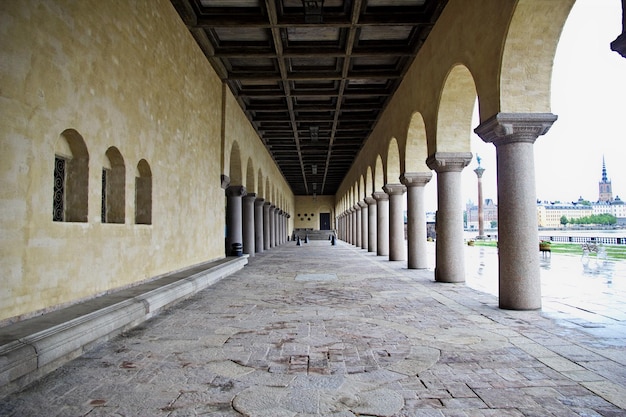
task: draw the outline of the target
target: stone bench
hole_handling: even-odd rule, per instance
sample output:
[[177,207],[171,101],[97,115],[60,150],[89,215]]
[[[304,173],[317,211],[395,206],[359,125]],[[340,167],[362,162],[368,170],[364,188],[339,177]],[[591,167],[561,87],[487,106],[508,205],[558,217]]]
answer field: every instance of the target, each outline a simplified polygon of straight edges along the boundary
[[105,295],[58,310],[0,328],[0,398],[19,390],[69,361],[78,357],[91,348],[149,319],[176,302],[182,300],[215,283],[227,276],[243,268],[248,262],[247,256],[231,257],[216,261],[201,264],[165,275],[140,285]]

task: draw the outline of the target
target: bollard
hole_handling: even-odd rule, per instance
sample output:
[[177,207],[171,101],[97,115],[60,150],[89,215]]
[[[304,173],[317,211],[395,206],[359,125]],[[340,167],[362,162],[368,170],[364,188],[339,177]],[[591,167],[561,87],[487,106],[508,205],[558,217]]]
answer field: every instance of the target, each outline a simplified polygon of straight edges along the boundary
[[302,245],[301,242],[300,238],[298,235],[297,240],[296,246],[300,246]]
[[239,257],[243,255],[243,245],[240,243],[234,243],[231,245],[232,247],[231,255],[233,256],[237,256]]

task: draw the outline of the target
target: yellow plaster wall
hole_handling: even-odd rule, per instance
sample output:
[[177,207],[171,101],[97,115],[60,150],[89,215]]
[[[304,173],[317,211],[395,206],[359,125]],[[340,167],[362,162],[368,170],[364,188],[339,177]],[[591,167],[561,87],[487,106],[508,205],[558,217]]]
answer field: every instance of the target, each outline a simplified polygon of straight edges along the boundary
[[[168,0],[121,1],[22,0],[0,2],[0,229],[0,321],[15,320],[198,263],[224,257],[224,192],[220,186],[222,144],[222,85]],[[76,129],[84,138],[89,154],[88,223],[52,222],[52,195],[54,156],[60,133],[69,128]],[[126,167],[124,224],[100,224],[101,174],[105,151],[112,145],[120,150]],[[287,199],[291,194],[270,164],[258,150],[259,141],[241,112],[229,111],[228,129],[234,130],[244,154],[261,155],[261,165]],[[141,158],[149,163],[152,174],[152,225],[134,225],[134,190],[136,167]]]
[[294,228],[311,228],[315,230],[320,230],[320,213],[331,213],[331,228],[335,228],[334,221],[335,197],[331,195],[321,195],[314,198],[311,196],[295,196],[295,209],[292,215],[292,217]]

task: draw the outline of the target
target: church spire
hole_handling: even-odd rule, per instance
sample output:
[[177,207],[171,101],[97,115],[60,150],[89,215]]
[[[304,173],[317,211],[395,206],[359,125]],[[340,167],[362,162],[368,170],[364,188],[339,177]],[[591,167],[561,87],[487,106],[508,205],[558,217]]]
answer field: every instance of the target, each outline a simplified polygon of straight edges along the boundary
[[603,154],[602,169],[602,175],[601,180],[599,183],[599,202],[609,202],[609,203],[613,201],[611,181],[608,179],[604,155]]

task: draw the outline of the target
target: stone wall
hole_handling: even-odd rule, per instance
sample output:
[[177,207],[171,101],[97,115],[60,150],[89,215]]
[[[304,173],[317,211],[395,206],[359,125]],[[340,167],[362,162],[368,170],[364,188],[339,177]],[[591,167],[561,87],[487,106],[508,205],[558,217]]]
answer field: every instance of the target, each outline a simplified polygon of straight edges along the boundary
[[[224,257],[225,196],[219,179],[223,172],[225,126],[241,126],[236,136],[240,147],[256,157],[256,165],[293,207],[293,196],[240,110],[228,111],[228,125],[222,101],[230,97],[168,0],[132,1],[38,1],[0,2],[0,176],[0,267],[2,287],[0,294],[0,323],[23,318],[206,261]],[[84,157],[88,158],[84,170],[85,218],[77,222],[52,221],[55,154],[73,154],[62,133],[84,144]],[[101,222],[102,168],[124,167],[116,211],[123,213],[121,223]],[[151,224],[136,222],[136,178],[148,172],[151,177]]]

